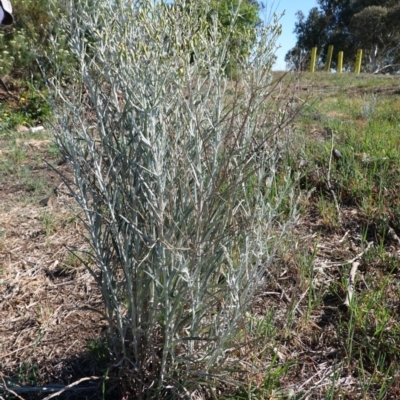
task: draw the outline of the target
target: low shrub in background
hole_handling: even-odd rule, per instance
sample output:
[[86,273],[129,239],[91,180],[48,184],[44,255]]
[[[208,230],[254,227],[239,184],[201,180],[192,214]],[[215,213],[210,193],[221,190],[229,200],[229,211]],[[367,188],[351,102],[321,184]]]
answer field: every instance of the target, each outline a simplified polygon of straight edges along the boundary
[[14,95],[4,94],[8,101],[0,103],[0,132],[12,129],[18,125],[31,126],[35,126],[51,119],[51,114],[52,110],[47,100],[48,95],[47,90],[43,89],[40,91],[36,89],[32,86],[25,83],[20,82],[21,86],[17,89],[19,93],[18,97]]
[[32,126],[43,123],[44,120],[51,117],[51,110],[48,104],[44,76],[50,76],[52,72],[45,56],[51,47],[53,58],[55,55],[54,50],[57,46],[57,59],[58,69],[63,69],[65,77],[68,73],[68,68],[75,61],[67,49],[66,37],[56,33],[57,23],[53,20],[51,9],[59,15],[66,11],[64,2],[58,1],[51,5],[45,0],[21,0],[13,3],[14,23],[10,26],[2,27],[0,31],[0,76],[1,80],[0,91],[0,131],[12,129],[17,125],[23,125]]
[[[271,116],[271,67],[280,26],[276,20],[268,26],[259,25],[256,32],[257,42],[251,55],[245,60],[238,60],[234,81],[228,79],[224,69],[227,64],[229,38],[221,30],[216,16],[209,23],[210,1],[189,2],[178,0],[171,6],[162,2],[97,0],[95,5],[87,0],[71,6],[71,13],[58,20],[61,35],[69,38],[69,50],[76,60],[66,87],[62,68],[58,68],[57,46],[48,54],[51,70],[60,72],[48,79],[53,99],[56,140],[64,157],[72,164],[75,182],[68,182],[72,194],[80,206],[92,251],[87,266],[101,289],[108,321],[110,349],[128,391],[138,398],[156,398],[165,395],[191,393],[202,385],[214,385],[216,381],[231,381],[242,367],[235,337],[280,243],[281,239],[296,216],[296,199],[289,173],[279,167],[281,152],[285,150],[285,139],[281,132],[284,113]],[[231,15],[233,28],[240,16],[233,8]]]
[[14,23],[8,27],[3,27],[0,31],[0,77],[9,76],[13,81],[20,80],[24,86],[25,82],[35,83],[39,87],[43,87],[43,68],[50,76],[49,66],[46,62],[46,55],[50,48],[57,47],[57,56],[58,68],[62,67],[66,74],[69,66],[74,60],[69,53],[67,45],[67,37],[57,30],[57,22],[61,15],[68,12],[67,4],[62,0],[58,0],[51,3],[45,0],[20,0],[13,3]]

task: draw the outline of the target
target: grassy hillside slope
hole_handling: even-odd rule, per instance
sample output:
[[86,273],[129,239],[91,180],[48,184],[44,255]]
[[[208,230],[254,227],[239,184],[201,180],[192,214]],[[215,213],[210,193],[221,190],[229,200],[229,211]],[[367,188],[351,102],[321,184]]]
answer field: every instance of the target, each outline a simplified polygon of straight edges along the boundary
[[[275,87],[276,105],[286,103],[290,106],[281,112],[295,112],[293,122],[284,132],[290,136],[291,147],[281,165],[282,170],[291,169],[300,193],[301,217],[265,279],[265,287],[257,298],[238,338],[238,355],[242,358],[241,373],[231,376],[232,384],[223,388],[208,388],[203,392],[218,398],[243,399],[396,399],[400,397],[400,127],[400,77],[344,74],[335,75],[320,74],[284,75]],[[0,396],[7,392],[6,384],[24,399],[34,394],[43,399],[42,387],[51,383],[54,390],[79,379],[94,375],[111,383],[102,387],[94,378],[85,386],[95,398],[119,398],[115,391],[120,381],[117,360],[108,360],[107,344],[101,333],[104,326],[102,302],[95,284],[80,260],[70,254],[69,248],[84,246],[81,223],[70,210],[74,205],[59,177],[49,165],[65,174],[70,173],[52,142],[51,134],[5,128],[0,131],[0,340]],[[68,393],[71,398],[85,398],[78,385]],[[243,384],[247,390],[238,389],[234,379]]]

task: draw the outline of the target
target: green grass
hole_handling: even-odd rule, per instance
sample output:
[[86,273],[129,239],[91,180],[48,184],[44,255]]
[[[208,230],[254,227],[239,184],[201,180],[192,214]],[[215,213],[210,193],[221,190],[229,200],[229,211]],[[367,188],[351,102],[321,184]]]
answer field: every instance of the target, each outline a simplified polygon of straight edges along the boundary
[[[320,117],[312,121],[320,140],[307,140],[305,122],[311,122],[307,114],[299,121],[300,131],[305,139],[306,151],[310,166],[309,174],[314,176],[311,186],[317,188],[314,200],[315,207],[322,221],[321,228],[340,233],[346,229],[351,221],[345,221],[353,216],[345,211],[351,209],[358,214],[353,224],[353,241],[365,239],[374,244],[361,259],[363,283],[358,284],[356,297],[347,314],[343,313],[337,326],[338,337],[343,339],[344,360],[348,366],[354,369],[360,381],[364,398],[382,398],[390,387],[393,375],[399,368],[398,347],[400,343],[397,302],[394,298],[399,281],[394,271],[398,259],[387,233],[389,228],[399,234],[400,228],[398,217],[399,202],[397,194],[400,183],[399,162],[400,158],[399,117],[400,102],[396,96],[373,93],[378,86],[389,88],[400,79],[389,77],[317,75],[324,83],[342,87],[348,94],[322,95],[312,104],[312,112]],[[341,151],[343,158],[329,163],[333,147]],[[335,192],[341,216],[336,211],[336,203],[329,189],[328,176],[330,180],[331,189]],[[366,95],[362,90],[349,94],[349,87],[361,89],[370,88],[372,92]],[[342,281],[342,290],[346,291],[346,284]]]
[[[392,91],[395,90],[399,82],[399,77],[392,75],[377,75],[364,73],[357,75],[350,73],[335,74],[322,72],[314,73],[304,72],[299,77],[298,73],[287,73],[284,78],[284,82],[289,82],[296,78],[299,85],[304,88],[307,87],[309,91],[317,88],[324,89],[329,93],[358,90],[361,91],[365,90],[374,92],[387,89]],[[279,71],[275,76],[277,77],[284,75]]]
[[[400,325],[399,321],[400,299],[399,255],[400,243],[400,138],[399,134],[400,114],[400,100],[394,92],[400,85],[400,77],[370,75],[307,73],[298,78],[297,85],[308,89],[296,92],[300,99],[308,99],[293,123],[290,154],[286,162],[295,174],[300,174],[299,187],[301,194],[301,222],[293,236],[291,245],[283,245],[276,264],[271,267],[271,276],[264,291],[278,294],[268,295],[264,303],[265,316],[248,328],[248,336],[258,338],[252,353],[264,367],[264,374],[249,377],[248,390],[228,398],[277,399],[303,399],[308,397],[326,399],[348,398],[376,399],[397,398],[400,393]],[[356,273],[354,296],[349,308],[344,306],[348,285],[348,279],[354,256],[360,264]],[[339,159],[331,158],[332,149],[338,149],[343,156]],[[293,84],[293,76],[285,76],[284,82]],[[265,335],[256,326],[267,326]]]
[[49,211],[45,211],[40,214],[39,219],[42,224],[44,230],[46,234],[46,237],[49,237],[56,229],[56,225],[57,221],[55,216],[50,212]]
[[[28,203],[35,202],[50,194],[54,184],[49,180],[47,168],[43,160],[45,159],[51,162],[56,161],[60,154],[51,140],[51,134],[47,132],[40,132],[33,134],[29,132],[17,132],[13,130],[8,130],[0,133],[0,181],[5,191],[11,193],[16,192],[20,193],[19,200],[24,199]],[[43,142],[40,147],[35,147],[35,144]]]

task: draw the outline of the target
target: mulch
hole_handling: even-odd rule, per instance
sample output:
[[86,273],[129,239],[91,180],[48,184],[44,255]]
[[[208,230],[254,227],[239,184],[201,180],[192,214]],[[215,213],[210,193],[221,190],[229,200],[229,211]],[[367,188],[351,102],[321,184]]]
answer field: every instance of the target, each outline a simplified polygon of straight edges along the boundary
[[[92,340],[97,340],[106,329],[106,322],[102,314],[103,306],[101,295],[91,275],[83,265],[73,261],[70,249],[87,250],[88,246],[84,239],[82,228],[74,215],[74,200],[70,197],[57,174],[44,165],[40,173],[42,178],[46,178],[56,189],[46,201],[28,200],[29,196],[25,187],[9,177],[0,177],[0,367],[0,376],[4,379],[3,386],[0,381],[0,395],[5,382],[8,386],[19,386],[19,390],[14,388],[17,393],[25,393],[23,386],[41,386],[59,384],[53,387],[61,388],[83,377],[99,374],[98,365],[88,351],[88,343]],[[44,217],[50,218],[50,229],[45,228]]]

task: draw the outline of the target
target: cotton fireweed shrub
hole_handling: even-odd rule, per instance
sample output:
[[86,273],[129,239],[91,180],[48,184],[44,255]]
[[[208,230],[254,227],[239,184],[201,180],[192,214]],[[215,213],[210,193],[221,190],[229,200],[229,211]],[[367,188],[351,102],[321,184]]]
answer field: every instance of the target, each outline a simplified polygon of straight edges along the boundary
[[[74,181],[68,184],[80,208],[91,249],[91,260],[87,266],[100,287],[108,320],[110,349],[124,376],[137,397],[157,397],[161,392],[190,393],[201,384],[229,380],[229,374],[239,362],[235,337],[274,257],[274,252],[295,217],[296,200],[289,175],[280,164],[286,143],[281,131],[285,123],[280,116],[271,116],[271,68],[276,39],[280,29],[278,22],[257,28],[257,41],[246,60],[239,60],[240,73],[232,81],[225,71],[228,59],[236,54],[227,51],[229,39],[226,33],[222,34],[207,0],[188,1],[176,0],[173,5],[150,1],[117,1],[97,0],[95,6],[83,1],[72,6],[67,19],[58,21],[60,27],[69,38],[70,51],[76,59],[76,69],[67,77],[60,75],[48,80],[54,94],[55,137],[63,155],[73,167]],[[238,16],[232,10],[232,30]]]

